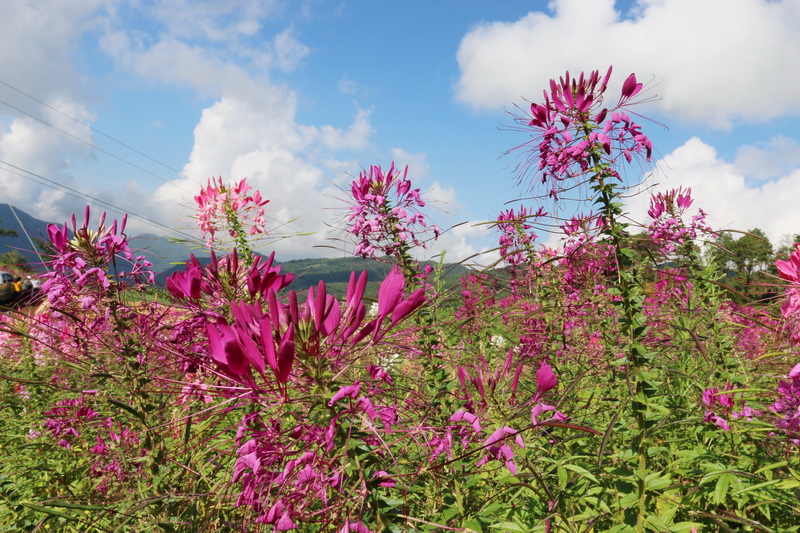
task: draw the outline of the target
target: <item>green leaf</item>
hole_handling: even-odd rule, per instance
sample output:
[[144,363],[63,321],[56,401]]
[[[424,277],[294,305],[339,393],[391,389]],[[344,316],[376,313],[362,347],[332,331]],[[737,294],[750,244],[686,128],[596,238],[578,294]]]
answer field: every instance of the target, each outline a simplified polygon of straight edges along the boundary
[[514,522],[506,521],[490,525],[491,528],[500,529],[504,531],[516,532],[521,533],[526,533],[530,530]]
[[597,478],[586,469],[577,465],[571,464],[564,464],[563,467],[576,473],[594,482],[594,483],[598,483]]
[[717,480],[713,496],[713,501],[717,504],[721,504],[725,502],[732,477],[735,480],[732,475],[727,473],[723,473]]
[[564,489],[568,482],[569,475],[567,471],[562,467],[557,467],[558,487]]
[[669,531],[676,533],[690,532],[694,528],[700,528],[703,524],[692,522],[680,522],[671,525]]
[[57,510],[30,503],[21,502],[21,505],[27,508],[40,512],[63,518],[70,520],[76,520],[76,518],[69,514],[58,511]]
[[118,401],[111,399],[106,400],[113,405],[126,411],[132,414],[144,422],[145,420],[144,416],[138,411],[133,407]]
[[668,476],[659,477],[660,473],[651,473],[645,477],[645,488],[648,490],[662,490],[670,486],[672,482],[671,478]]
[[632,492],[624,493],[620,499],[620,508],[626,508],[631,507],[637,504],[638,500],[638,494],[634,491],[630,491]]
[[49,507],[55,507],[72,509],[87,510],[104,510],[104,507],[95,505],[79,504],[58,500],[53,500],[51,501],[43,502],[43,504]]
[[472,518],[466,520],[462,523],[462,527],[466,528],[469,531],[473,531],[478,533],[482,533],[483,529],[481,523],[476,519]]
[[788,480],[782,480],[775,486],[778,488],[783,490],[790,489],[794,489],[800,486],[800,480],[786,479]]
[[770,464],[763,467],[754,472],[755,475],[761,474],[762,472],[769,471],[773,470],[777,468],[782,468],[787,465],[787,461],[780,461],[775,463]]

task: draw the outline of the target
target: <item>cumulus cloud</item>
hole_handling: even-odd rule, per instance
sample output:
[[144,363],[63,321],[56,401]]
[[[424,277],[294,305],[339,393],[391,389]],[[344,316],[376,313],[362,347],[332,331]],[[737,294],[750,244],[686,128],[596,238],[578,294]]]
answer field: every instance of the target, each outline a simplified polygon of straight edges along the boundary
[[[61,190],[51,188],[61,186],[74,187],[76,182],[71,173],[73,160],[91,156],[92,130],[79,123],[94,120],[86,106],[87,97],[82,78],[72,65],[71,56],[77,48],[77,38],[85,32],[99,27],[97,15],[108,3],[104,0],[79,0],[67,3],[53,3],[45,8],[23,0],[9,0],[3,3],[3,15],[0,19],[0,72],[5,73],[0,88],[0,98],[6,105],[0,107],[0,161],[0,188],[3,192],[3,201],[12,203],[41,217],[63,218],[78,200]],[[25,94],[35,95],[35,101]]]
[[277,241],[271,246],[283,259],[320,255],[313,247],[324,244],[339,232],[327,224],[329,220],[340,218],[343,207],[328,171],[330,167],[341,173],[345,169],[355,169],[355,163],[341,160],[335,165],[329,159],[337,150],[358,147],[365,143],[371,129],[367,120],[368,114],[358,113],[351,127],[345,130],[331,127],[305,127],[296,123],[296,105],[293,93],[265,85],[259,93],[251,92],[248,98],[226,95],[204,110],[194,133],[194,148],[182,173],[190,178],[161,186],[154,194],[159,210],[185,220],[189,210],[177,211],[169,206],[193,204],[189,191],[196,191],[198,184],[213,176],[222,176],[226,182],[244,178],[272,202],[267,207],[267,216],[276,238],[300,234],[305,235]]
[[471,221],[458,224],[450,228],[446,228],[437,242],[431,245],[429,257],[445,251],[445,262],[458,262],[462,261],[467,265],[483,268],[496,265],[500,258],[499,253],[496,249],[496,238],[493,227],[489,222]]
[[279,8],[277,0],[229,0],[222,2],[215,0],[172,0],[155,4],[149,14],[156,21],[165,26],[166,32],[177,38],[191,40],[199,39],[204,41],[221,42],[235,40],[255,35],[261,28],[263,19]]
[[[797,208],[800,203],[800,168],[793,169],[777,179],[766,181],[749,180],[741,168],[721,158],[714,147],[694,137],[656,163],[658,181],[653,190],[662,191],[680,187],[691,187],[696,206],[708,213],[711,225],[716,229],[728,229],[745,231],[759,227],[765,232],[773,244],[777,244],[785,234],[800,232],[800,212]],[[648,199],[647,194],[641,194],[630,201],[629,207],[636,220],[643,220],[646,214]]]
[[562,75],[564,71],[603,70],[612,64],[620,78],[634,71],[644,81],[651,77],[658,82],[658,109],[672,116],[717,128],[727,128],[735,121],[763,121],[784,115],[797,115],[800,110],[795,88],[800,84],[800,63],[795,60],[793,50],[800,49],[800,4],[795,0],[739,0],[734,7],[726,0],[637,0],[629,13],[616,12],[614,0],[552,0],[549,13],[532,12],[514,22],[485,22],[471,29],[461,41],[457,55],[461,73],[456,89],[458,100],[477,108],[494,109],[522,102],[523,98],[538,100],[549,79]]
[[755,179],[766,179],[783,177],[793,169],[800,168],[800,142],[783,135],[779,135],[768,141],[740,147],[736,153],[735,164],[747,177]]

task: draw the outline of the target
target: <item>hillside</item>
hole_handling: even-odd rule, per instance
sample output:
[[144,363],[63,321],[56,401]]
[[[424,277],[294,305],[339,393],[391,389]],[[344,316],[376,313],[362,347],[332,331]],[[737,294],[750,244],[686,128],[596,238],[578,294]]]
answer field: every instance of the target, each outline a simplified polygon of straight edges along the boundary
[[[280,263],[283,272],[291,272],[296,276],[291,288],[301,291],[318,284],[320,280],[325,282],[329,292],[339,297],[344,297],[351,272],[367,271],[369,281],[367,294],[373,297],[377,295],[378,286],[390,269],[390,265],[382,260],[351,257],[290,260]],[[151,234],[142,234],[130,239],[130,245],[133,252],[145,255],[153,264],[152,270],[157,273],[157,283],[163,286],[167,277],[177,270],[181,270],[185,262],[194,252],[202,263],[208,262],[208,254],[203,250],[196,250],[187,245],[173,242],[168,239]],[[34,252],[26,234],[33,240],[40,239],[47,240],[47,222],[40,220],[17,208],[12,209],[8,204],[0,204],[0,227],[17,232],[17,236],[0,236],[0,254],[16,250],[23,254],[35,269],[40,264],[40,260]],[[458,286],[461,277],[469,273],[471,269],[459,264],[446,264],[443,269],[442,286],[449,288]]]
[[38,270],[41,265],[41,261],[28,237],[36,243],[36,239],[43,239],[47,241],[47,222],[40,220],[17,208],[12,208],[9,204],[4,203],[0,205],[0,228],[15,231],[18,235],[12,236],[0,235],[0,255],[16,250],[25,256],[32,267]]

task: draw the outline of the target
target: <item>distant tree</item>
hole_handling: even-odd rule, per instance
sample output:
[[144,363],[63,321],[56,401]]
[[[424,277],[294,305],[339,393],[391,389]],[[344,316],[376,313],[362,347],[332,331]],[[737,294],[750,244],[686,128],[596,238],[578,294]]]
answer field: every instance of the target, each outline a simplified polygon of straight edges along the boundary
[[775,253],[775,259],[786,260],[795,247],[795,244],[800,243],[800,234],[784,234],[781,238],[779,245]]
[[17,250],[12,250],[11,252],[0,254],[0,265],[8,267],[14,270],[26,272],[32,272],[33,270],[29,264],[28,259],[21,253]]
[[754,273],[767,270],[769,264],[773,259],[774,255],[773,246],[764,232],[760,228],[756,228],[749,231],[737,240],[734,250],[735,260],[738,272],[743,275],[748,282],[751,280]]
[[736,240],[729,232],[718,233],[711,251],[711,260],[719,270],[728,276],[731,287],[748,298],[763,291],[756,286],[760,283],[767,281],[764,275],[769,272],[775,256],[772,244],[764,232],[758,228],[753,228]]
[[18,236],[17,232],[14,230],[10,230],[0,227],[0,236],[9,236],[14,237]]
[[736,265],[734,259],[736,239],[728,232],[720,232],[717,235],[710,248],[710,261],[716,266],[718,270],[729,276],[736,270]]

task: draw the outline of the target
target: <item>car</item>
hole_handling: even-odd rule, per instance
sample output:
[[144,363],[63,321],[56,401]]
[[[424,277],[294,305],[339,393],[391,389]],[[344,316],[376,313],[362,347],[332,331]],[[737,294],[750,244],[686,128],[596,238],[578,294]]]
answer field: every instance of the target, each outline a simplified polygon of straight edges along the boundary
[[16,292],[14,289],[14,278],[9,272],[0,271],[0,303],[7,302],[13,300],[16,296]]

